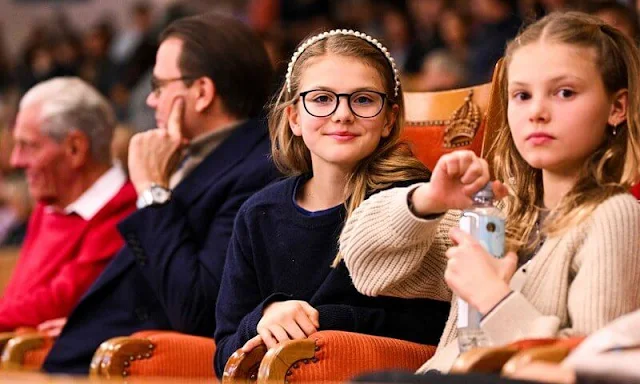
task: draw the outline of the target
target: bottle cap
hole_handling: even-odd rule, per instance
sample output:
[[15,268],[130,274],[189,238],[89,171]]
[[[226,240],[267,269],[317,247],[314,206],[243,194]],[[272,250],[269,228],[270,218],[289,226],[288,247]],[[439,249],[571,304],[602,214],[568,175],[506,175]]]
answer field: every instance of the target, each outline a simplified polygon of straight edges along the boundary
[[494,195],[492,187],[492,182],[488,182],[483,188],[474,195],[474,197],[478,198],[489,199],[493,199]]

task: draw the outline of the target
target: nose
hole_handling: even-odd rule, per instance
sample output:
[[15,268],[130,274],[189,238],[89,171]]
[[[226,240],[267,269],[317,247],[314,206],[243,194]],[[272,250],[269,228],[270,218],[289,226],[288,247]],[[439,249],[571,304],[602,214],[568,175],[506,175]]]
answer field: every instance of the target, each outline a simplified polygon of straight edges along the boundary
[[336,110],[332,116],[332,121],[337,123],[340,122],[353,122],[354,118],[353,112],[351,110],[349,106],[349,97],[346,95],[342,95],[338,97],[338,106]]
[[150,108],[154,109],[157,107],[157,103],[158,99],[155,92],[151,91],[147,97],[146,99],[146,103]]
[[535,123],[543,123],[549,121],[550,115],[548,107],[546,98],[542,97],[533,97],[529,104],[530,108],[529,113],[529,118],[530,122]]
[[23,151],[19,145],[15,145],[11,153],[10,160],[10,164],[12,168],[21,169],[27,168],[27,160],[26,162],[27,157],[24,155]]

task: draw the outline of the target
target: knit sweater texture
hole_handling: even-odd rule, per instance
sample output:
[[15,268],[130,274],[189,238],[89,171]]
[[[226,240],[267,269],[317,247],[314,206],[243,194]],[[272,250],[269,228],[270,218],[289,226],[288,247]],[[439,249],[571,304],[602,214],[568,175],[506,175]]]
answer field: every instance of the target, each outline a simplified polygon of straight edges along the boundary
[[230,244],[216,307],[216,343],[215,370],[220,377],[229,357],[248,340],[257,335],[257,326],[267,305],[276,301],[299,300],[306,301],[319,312],[320,330],[338,330],[390,337],[428,344],[436,345],[446,321],[450,302],[427,299],[406,299],[386,297],[372,298],[360,293],[355,289],[343,262],[335,268],[330,267],[338,251],[338,239],[346,213],[343,205],[319,212],[306,212],[294,202],[296,185],[305,181],[305,176],[285,179],[268,187],[251,197],[239,210]]
[[[560,235],[548,238],[532,260],[518,269],[511,280],[510,285],[514,292],[501,302],[482,320],[481,327],[496,346],[525,338],[589,335],[620,316],[638,309],[640,304],[640,205],[630,194],[620,194],[603,201],[586,220]],[[460,211],[450,211],[439,220],[423,220],[412,214],[407,206],[407,193],[419,185],[381,192],[366,201],[351,215],[340,237],[340,248],[356,288],[362,293],[372,296],[386,295],[405,298],[420,297],[452,301],[451,311],[435,355],[418,372],[434,369],[447,372],[458,355],[457,330],[457,301],[443,279],[447,263],[446,250],[453,245],[448,236],[449,228],[458,225]]]
[[116,195],[89,220],[84,219],[75,213],[47,212],[47,208],[41,203],[37,204],[30,219],[25,240],[21,250],[20,256],[9,283],[0,301],[0,331],[9,331],[22,326],[34,327],[46,320],[68,316],[81,297],[111,260],[124,243],[115,225],[135,210],[136,193],[132,183],[126,182]]

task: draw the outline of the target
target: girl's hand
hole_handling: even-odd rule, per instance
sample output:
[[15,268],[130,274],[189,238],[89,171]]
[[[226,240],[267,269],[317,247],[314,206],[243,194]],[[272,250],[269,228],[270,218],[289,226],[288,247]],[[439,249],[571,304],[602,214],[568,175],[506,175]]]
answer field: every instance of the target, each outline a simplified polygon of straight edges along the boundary
[[506,296],[510,293],[509,282],[517,267],[517,257],[515,253],[509,252],[502,259],[498,259],[489,254],[476,239],[458,228],[452,228],[449,233],[450,237],[457,245],[447,250],[446,254],[448,261],[444,276],[447,284],[456,295],[467,302],[481,313],[486,314]]
[[[438,161],[433,171],[430,182],[416,189],[412,197],[414,210],[419,216],[444,212],[450,209],[464,209],[472,206],[472,196],[484,187],[490,180],[489,168],[488,163],[473,152],[468,150],[460,150],[442,156]],[[508,194],[505,186],[499,182],[494,182],[493,188],[496,199],[500,199]]]
[[319,315],[318,311],[306,302],[302,301],[291,300],[282,302],[275,302],[269,305],[264,309],[263,316],[257,326],[257,331],[263,342],[270,349],[281,341],[290,340],[303,339],[316,332],[319,327]]
[[244,353],[248,353],[252,351],[255,348],[259,346],[264,344],[260,335],[257,335],[251,339],[246,342],[241,349]]

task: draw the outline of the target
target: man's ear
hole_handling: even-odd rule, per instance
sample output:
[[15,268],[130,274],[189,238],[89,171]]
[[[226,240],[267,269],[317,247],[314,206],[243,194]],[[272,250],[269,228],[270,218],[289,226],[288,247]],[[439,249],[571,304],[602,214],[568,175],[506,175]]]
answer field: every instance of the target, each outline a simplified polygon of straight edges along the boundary
[[608,120],[608,123],[613,126],[616,127],[625,121],[627,117],[628,97],[628,89],[623,89],[616,92],[613,96],[611,108]]
[[290,128],[294,135],[298,136],[302,136],[302,130],[300,126],[299,116],[298,109],[296,105],[293,104],[286,107],[286,111],[289,124]]
[[399,106],[396,104],[394,104],[391,109],[386,115],[385,124],[382,131],[381,137],[385,138],[389,136],[395,123],[396,122],[399,111]]
[[90,152],[91,146],[87,135],[77,130],[73,130],[65,137],[63,144],[65,153],[73,168],[80,168],[87,162],[91,155]]
[[215,85],[211,79],[207,77],[202,77],[194,81],[196,82],[192,86],[192,92],[195,92],[195,101],[194,105],[197,112],[201,113],[211,106],[216,95],[216,89]]

